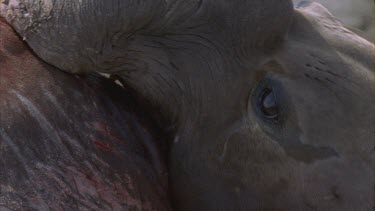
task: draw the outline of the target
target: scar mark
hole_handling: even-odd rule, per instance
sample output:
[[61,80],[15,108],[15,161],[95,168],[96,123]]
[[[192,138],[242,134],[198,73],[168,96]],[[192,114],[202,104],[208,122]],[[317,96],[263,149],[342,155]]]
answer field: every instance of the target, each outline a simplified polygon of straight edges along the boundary
[[307,164],[309,164],[313,163],[318,160],[324,160],[333,157],[339,157],[339,154],[333,149],[329,147],[319,147],[301,143],[302,142],[295,142],[297,143],[289,144],[281,144],[288,156],[292,157],[296,160],[301,161]]
[[228,143],[228,141],[226,141],[223,148],[223,151],[220,157],[219,158],[220,161],[223,162],[227,153]]
[[304,163],[309,164],[313,163],[319,160],[324,160],[328,159],[332,157],[340,157],[340,155],[335,150],[330,147],[322,146],[316,146],[308,144],[303,143],[298,137],[283,137],[285,138],[275,137],[272,133],[268,133],[284,150],[287,155],[292,158],[298,161],[300,161]]

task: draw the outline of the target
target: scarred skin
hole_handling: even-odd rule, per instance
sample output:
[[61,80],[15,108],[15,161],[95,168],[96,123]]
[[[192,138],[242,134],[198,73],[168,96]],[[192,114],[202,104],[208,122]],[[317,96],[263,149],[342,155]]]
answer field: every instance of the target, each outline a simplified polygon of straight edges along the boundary
[[37,58],[4,21],[0,18],[0,210],[141,210],[170,210],[164,152],[164,136],[155,132],[155,127],[144,112],[138,108],[133,98],[121,88],[105,78],[97,76],[78,77],[61,72]]
[[[125,86],[133,90],[138,97],[145,99],[144,104],[158,110],[151,115],[156,119],[167,120],[161,126],[175,136],[169,143],[169,181],[171,186],[173,207],[177,210],[371,210],[374,205],[374,143],[375,113],[373,106],[375,102],[374,45],[345,28],[321,5],[314,3],[305,3],[294,9],[290,0],[241,0],[135,1],[98,0],[68,1],[36,1],[28,0],[21,6],[7,5],[0,7],[0,12],[26,41],[39,57],[62,70],[74,73],[97,71],[118,75]],[[277,119],[267,117],[262,109],[265,90],[271,90],[277,110]]]

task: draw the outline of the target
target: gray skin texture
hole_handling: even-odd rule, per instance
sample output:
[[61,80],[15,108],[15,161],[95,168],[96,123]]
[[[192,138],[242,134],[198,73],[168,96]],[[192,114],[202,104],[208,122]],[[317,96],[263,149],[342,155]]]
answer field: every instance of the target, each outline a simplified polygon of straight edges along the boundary
[[[303,3],[294,9],[290,0],[231,0],[184,0],[102,1],[98,0],[26,1],[7,1],[0,6],[0,12],[42,59],[65,71],[76,73],[96,71],[118,75],[126,85],[155,109],[155,118],[167,119],[165,126],[175,138],[169,142],[169,172],[174,207],[178,210],[372,210],[374,205],[374,139],[375,115],[373,107],[375,99],[374,45],[345,28],[323,7],[316,3]],[[264,117],[258,106],[263,89],[272,89],[277,102],[279,113],[279,121],[271,121]]]
[[95,211],[110,210],[147,210],[170,211],[165,158],[163,134],[154,133],[158,130],[148,118],[147,112],[122,88],[106,78],[93,74],[81,76],[73,75],[59,71],[37,58],[27,46],[4,20],[0,18],[0,211],[37,211],[64,210],[68,211],[85,210]]

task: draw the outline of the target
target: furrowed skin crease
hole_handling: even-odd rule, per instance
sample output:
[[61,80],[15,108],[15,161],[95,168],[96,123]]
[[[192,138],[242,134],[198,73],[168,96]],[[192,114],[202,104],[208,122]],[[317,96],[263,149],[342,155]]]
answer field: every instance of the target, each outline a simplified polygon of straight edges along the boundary
[[[130,90],[150,112],[150,116],[171,136],[168,142],[168,170],[172,206],[178,210],[372,210],[374,205],[374,138],[375,115],[373,107],[375,99],[374,72],[374,45],[343,26],[320,4],[306,1],[294,7],[290,0],[116,0],[43,0],[8,0],[0,4],[0,13],[42,60],[64,71],[77,74],[85,74],[96,71],[116,75],[122,82],[126,90]],[[24,109],[34,110],[25,104]]]
[[35,56],[27,46],[17,35],[7,23],[0,19],[0,210],[161,210],[171,210],[168,189],[164,152],[166,138],[149,119],[147,113],[136,104],[134,98],[127,92],[109,80],[95,74],[80,77],[64,73],[45,63]]

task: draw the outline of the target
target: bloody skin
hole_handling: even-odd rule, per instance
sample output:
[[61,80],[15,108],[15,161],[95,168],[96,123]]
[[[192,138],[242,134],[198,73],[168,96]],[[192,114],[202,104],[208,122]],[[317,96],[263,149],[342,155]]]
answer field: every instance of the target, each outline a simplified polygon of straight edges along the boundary
[[40,60],[4,21],[0,19],[0,192],[0,210],[170,210],[170,200],[168,194],[165,153],[165,138],[148,117],[147,113],[136,104],[134,98],[113,82],[98,75],[78,76],[64,73]]
[[144,103],[158,109],[152,114],[155,119],[162,118],[167,119],[167,123],[161,125],[175,136],[169,143],[169,175],[174,207],[178,210],[372,210],[374,195],[374,152],[373,147],[375,119],[374,108],[374,45],[344,27],[321,5],[314,3],[302,3],[295,9],[289,0],[215,1],[182,0],[162,1],[74,1],[24,1],[18,10],[12,10],[10,4],[1,8],[1,12],[41,59],[65,71],[76,73],[97,71],[115,74],[139,96],[148,100]]

